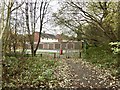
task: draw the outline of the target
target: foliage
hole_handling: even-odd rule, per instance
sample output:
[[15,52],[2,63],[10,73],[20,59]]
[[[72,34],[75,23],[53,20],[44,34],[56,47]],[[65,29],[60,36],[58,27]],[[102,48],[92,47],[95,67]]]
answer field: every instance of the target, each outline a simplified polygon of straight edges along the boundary
[[112,49],[114,54],[120,54],[120,42],[110,42],[112,43],[108,43],[112,46],[111,50]]
[[118,73],[117,72],[119,78],[120,76],[120,42],[110,42],[112,43],[108,43],[113,47],[111,48],[113,51],[113,53],[117,55],[117,65],[118,69],[117,67]]
[[117,66],[117,55],[113,54],[112,53],[110,49],[111,48],[106,45],[102,45],[98,47],[89,47],[86,51],[86,52],[83,56],[84,60],[85,60],[92,63],[101,68],[110,69],[112,74],[115,75],[116,75],[117,71],[118,66],[117,68],[116,64]]
[[43,87],[41,86],[49,87],[49,85],[52,81],[54,84],[55,79],[54,74],[54,70],[57,65],[57,62],[54,60],[48,60],[50,59],[43,57],[45,58],[35,57],[18,57],[20,58],[12,57],[5,57],[4,61],[3,62],[3,85],[4,89],[6,87],[13,87],[11,88],[16,87],[14,88],[23,87]]
[[114,2],[81,2],[72,2],[69,0],[65,0],[63,4],[62,2],[61,8],[57,13],[53,14],[54,19],[55,17],[55,22],[57,25],[61,25],[66,27],[70,29],[72,31],[77,35],[77,39],[80,40],[84,38],[88,40],[88,42],[96,43],[103,43],[107,42],[107,43],[111,41],[116,41],[117,39],[117,35],[118,29],[117,31],[118,26],[116,22],[120,21],[118,19],[119,16],[117,15],[118,13],[117,11],[118,7],[118,3]]

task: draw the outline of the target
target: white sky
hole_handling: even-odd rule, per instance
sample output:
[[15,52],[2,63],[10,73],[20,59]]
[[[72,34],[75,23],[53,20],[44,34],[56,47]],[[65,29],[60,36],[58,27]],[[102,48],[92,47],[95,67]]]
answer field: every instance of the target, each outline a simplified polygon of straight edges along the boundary
[[[60,34],[62,32],[62,30],[60,30],[61,28],[59,26],[53,27],[53,25],[51,23],[46,23],[46,25],[45,28],[43,28],[43,31],[45,31],[46,33],[51,33],[51,34]],[[54,13],[57,12],[57,10],[59,9],[59,4],[58,3],[59,1],[64,1],[64,0],[51,0],[50,4],[51,10],[50,10],[50,16],[48,16],[49,19],[51,17],[52,13]],[[71,0],[76,2],[76,1],[83,2],[84,1],[85,2],[85,1],[88,1],[89,2],[90,0]],[[38,22],[38,25],[36,25],[37,26],[37,30],[36,31],[39,31],[39,22]],[[23,2],[24,0],[17,0],[20,3],[20,2]],[[8,2],[9,0],[4,0],[5,2]],[[28,1],[36,1],[36,0],[28,0]],[[112,0],[112,1],[119,1],[119,0]],[[98,0],[93,0],[95,2],[95,1],[98,1]],[[99,0],[99,1],[104,1],[104,0]],[[1,3],[3,0],[0,0]],[[37,0],[37,1],[40,1],[40,0]],[[106,0],[109,1],[109,0]],[[14,1],[14,0],[13,0]],[[26,0],[27,1],[27,0]],[[38,13],[39,13],[39,12]]]
[[[61,33],[61,30],[60,30],[59,26],[56,26],[56,27],[52,25],[51,25],[51,23],[49,23],[47,24],[47,29],[45,30],[46,31],[46,33],[51,33],[51,34],[60,34]],[[51,0],[50,7],[51,7],[51,10],[50,11],[51,14],[57,12],[59,8],[59,5],[58,5],[58,0]],[[53,22],[52,22],[53,23]]]
[[[56,26],[55,28],[54,24],[51,24],[51,22],[49,22],[45,24],[45,29],[44,27],[42,31],[45,31],[47,33],[55,34],[59,34],[63,31],[61,30],[60,30],[59,26]],[[56,11],[59,9],[58,0],[51,0],[49,7],[52,9],[48,10],[50,12],[48,16],[45,17],[47,17],[51,19],[52,19],[51,15],[52,17],[52,13],[58,12]],[[39,30],[39,26],[39,24],[37,30],[38,28],[38,30],[35,31],[39,31]],[[54,23],[53,21],[52,23]]]
[[[51,33],[51,34],[59,34],[60,33],[60,28],[59,27],[53,27],[53,25],[51,25],[51,23],[48,22],[48,23],[46,23],[46,27],[45,28],[44,27],[42,31],[45,31],[46,33]],[[50,13],[49,13],[49,15],[46,17],[51,18],[52,15],[52,13],[57,12],[58,9],[59,7],[59,5],[58,5],[58,0],[51,0],[50,5],[49,6],[51,9],[49,10]],[[31,2],[32,1],[32,2],[35,2],[36,0],[13,0],[13,1],[18,1],[18,2],[20,4],[21,2],[23,2],[23,1],[30,1]],[[36,31],[39,31],[39,20],[38,20],[38,23],[36,24]],[[5,1],[7,5],[8,4],[9,0],[0,0],[0,3]],[[42,1],[42,0],[37,0],[37,1]],[[39,13],[39,11],[37,13]],[[24,5],[23,5],[24,8]],[[45,1],[43,0],[43,1]],[[12,0],[11,0],[12,1]],[[18,17],[19,17],[19,16]],[[45,20],[46,21],[46,20]],[[56,32],[57,31],[57,32]]]

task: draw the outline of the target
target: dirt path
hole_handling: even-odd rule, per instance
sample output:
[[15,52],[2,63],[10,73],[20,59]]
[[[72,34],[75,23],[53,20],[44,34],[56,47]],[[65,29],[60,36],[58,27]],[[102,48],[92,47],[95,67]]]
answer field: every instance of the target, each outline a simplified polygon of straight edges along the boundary
[[60,82],[61,83],[59,83],[61,87],[83,87],[98,88],[106,88],[110,87],[117,88],[120,86],[119,82],[114,78],[116,77],[112,77],[108,71],[104,70],[102,70],[86,62],[81,60],[82,59],[77,60],[69,59],[64,59],[61,61],[61,65],[57,68],[56,73],[57,76]]

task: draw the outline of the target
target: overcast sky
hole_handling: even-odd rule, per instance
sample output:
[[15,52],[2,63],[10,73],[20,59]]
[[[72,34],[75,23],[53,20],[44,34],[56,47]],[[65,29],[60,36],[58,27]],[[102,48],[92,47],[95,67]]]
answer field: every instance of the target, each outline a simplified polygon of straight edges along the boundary
[[[45,28],[43,28],[43,31],[45,31],[46,33],[51,33],[51,34],[60,34],[60,30],[59,30],[59,27],[53,27],[53,24],[51,22],[47,22]],[[58,8],[59,8],[59,5],[58,5],[58,0],[51,0],[50,5],[49,5],[50,9],[48,9],[49,14],[47,16],[46,18],[49,18],[52,19],[51,15],[52,16],[52,13],[54,13],[57,12]],[[35,2],[36,0],[13,0],[13,1],[17,1],[19,5],[21,2],[28,1],[31,2],[32,1],[32,2]],[[38,20],[38,23],[36,24],[36,31],[39,31],[39,20]],[[8,4],[9,0],[0,0],[0,3],[5,1],[6,4]],[[14,4],[13,8],[16,7]],[[42,0],[37,0],[39,2],[39,1],[42,1]],[[39,11],[37,12],[39,16]],[[25,5],[22,6],[22,7],[25,7]],[[22,15],[18,15],[18,17]],[[14,14],[16,11],[14,11]],[[43,1],[45,1],[43,0]],[[7,11],[7,9],[6,10]],[[45,20],[46,21],[46,20]]]
[[[45,31],[46,33],[51,33],[51,34],[59,34],[62,33],[64,30],[63,31],[62,30],[60,30],[61,28],[59,26],[54,26],[54,22],[51,23],[51,22],[47,22],[45,27],[43,28],[43,31]],[[60,7],[58,3],[59,1],[64,1],[64,0],[51,0],[51,2],[50,2],[50,10],[48,10],[50,12],[49,15],[47,15],[47,18],[51,18],[52,19],[51,15],[52,16],[52,13],[54,13],[57,12]],[[79,1],[82,2],[82,1],[90,1],[90,0],[72,0],[72,1]],[[38,24],[36,25],[37,26],[36,31],[39,31],[39,22],[38,22]],[[20,3],[20,2],[23,2],[24,0],[17,0]],[[28,1],[33,1],[33,2],[36,1],[36,0],[28,0]],[[5,0],[7,3],[9,0]],[[99,1],[104,1],[104,0],[99,0]],[[113,0],[113,1],[118,1],[118,0]],[[1,3],[3,0],[0,0]],[[97,1],[97,0],[93,0],[93,1]],[[37,0],[40,1],[40,0]],[[109,0],[106,0],[109,1]],[[14,1],[14,0],[13,0]],[[27,1],[27,0],[26,0]],[[39,13],[39,12],[38,13]],[[39,20],[38,20],[39,21]],[[53,23],[53,24],[52,24]],[[66,29],[67,29],[67,28]]]
[[[45,24],[45,26],[42,31],[46,31],[44,32],[54,34],[58,34],[62,33],[62,30],[60,30],[59,26],[55,26],[53,21],[51,20]],[[48,9],[49,14],[45,17],[51,19],[52,19],[52,13],[53,13],[57,12],[60,7],[59,6],[58,1],[60,0],[51,0],[50,5],[49,4],[50,9]],[[38,26],[37,30],[38,29],[37,31],[39,31],[39,25]]]
[[[62,32],[59,27],[60,26],[54,26],[54,22],[49,22],[45,25],[47,25],[45,29],[46,33],[56,34],[60,34]],[[50,5],[51,10],[50,11],[50,15],[51,13],[50,17],[52,20],[52,15],[51,17],[52,13],[53,13],[57,12],[60,7],[59,8],[58,0],[51,0]],[[53,24],[52,25],[52,23],[53,23]]]

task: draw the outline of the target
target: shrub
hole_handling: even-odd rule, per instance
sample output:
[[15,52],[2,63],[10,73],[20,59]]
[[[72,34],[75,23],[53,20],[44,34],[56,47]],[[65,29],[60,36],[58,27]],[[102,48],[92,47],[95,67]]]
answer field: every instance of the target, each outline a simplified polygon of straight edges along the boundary
[[115,75],[117,71],[116,71],[118,67],[116,66],[117,64],[117,55],[113,54],[110,49],[110,47],[105,45],[102,45],[98,47],[89,47],[86,52],[86,53],[83,54],[83,56],[84,60],[85,60],[94,64],[98,66],[99,67],[109,69],[111,69],[111,72]]
[[117,59],[117,65],[115,66],[119,67],[117,69],[117,74],[119,78],[120,76],[120,42],[110,42],[112,43],[108,43],[112,46],[111,50],[112,49],[114,54],[116,54],[118,58]]
[[52,79],[54,82],[55,77],[54,79],[54,69],[57,65],[58,64],[54,61],[56,60],[49,60],[48,58],[32,57],[18,57],[20,58],[12,57],[5,57],[5,59],[3,61],[3,85],[4,89],[6,87],[32,87],[30,86],[38,87],[42,85],[44,82],[44,85],[48,85],[48,84]]

